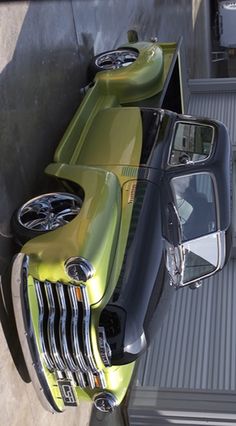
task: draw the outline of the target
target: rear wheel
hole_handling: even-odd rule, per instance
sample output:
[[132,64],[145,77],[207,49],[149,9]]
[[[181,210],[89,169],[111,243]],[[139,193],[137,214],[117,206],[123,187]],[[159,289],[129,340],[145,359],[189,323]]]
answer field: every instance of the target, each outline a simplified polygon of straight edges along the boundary
[[139,52],[135,49],[126,48],[122,49],[123,48],[104,52],[94,57],[90,65],[89,70],[90,77],[93,78],[97,72],[104,71],[120,69],[125,68],[133,64],[136,60],[139,54]]
[[82,203],[81,199],[77,196],[72,194],[60,192],[43,194],[30,200],[23,205],[13,214],[12,223],[13,231],[18,242],[22,244],[34,237],[56,229],[68,223],[76,217],[79,213]]

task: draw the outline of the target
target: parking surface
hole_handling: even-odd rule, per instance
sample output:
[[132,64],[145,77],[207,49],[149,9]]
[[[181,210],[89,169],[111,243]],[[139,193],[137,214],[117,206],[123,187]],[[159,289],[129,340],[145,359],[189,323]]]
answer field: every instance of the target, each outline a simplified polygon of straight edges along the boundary
[[91,57],[101,51],[111,49],[126,41],[126,31],[132,27],[138,31],[141,39],[148,39],[152,36],[158,35],[160,41],[176,41],[183,35],[186,55],[185,67],[188,77],[208,77],[210,72],[209,53],[210,49],[209,40],[208,1],[194,0],[120,0],[70,0],[64,1],[0,2],[0,145],[1,149],[0,164],[1,197],[0,208],[0,276],[1,282],[0,305],[0,395],[1,425],[38,426],[47,424],[60,426],[66,422],[68,426],[89,424],[90,404],[83,403],[80,408],[68,411],[61,415],[52,415],[44,411],[39,404],[26,372],[18,341],[12,312],[10,288],[10,260],[18,249],[13,240],[10,225],[10,218],[14,210],[27,199],[45,190],[53,189],[53,184],[42,174],[45,167],[52,159],[53,153],[67,125],[81,100],[80,88],[87,83],[86,70]]

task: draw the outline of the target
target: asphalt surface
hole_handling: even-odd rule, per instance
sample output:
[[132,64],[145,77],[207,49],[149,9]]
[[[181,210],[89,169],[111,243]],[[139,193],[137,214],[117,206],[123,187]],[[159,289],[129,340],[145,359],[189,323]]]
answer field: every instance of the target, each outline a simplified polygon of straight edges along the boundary
[[187,77],[206,77],[210,75],[209,53],[210,49],[208,0],[88,0],[48,1],[41,1],[0,2],[0,9],[0,171],[1,194],[0,211],[0,282],[1,286],[0,301],[0,397],[1,425],[34,426],[49,424],[85,425],[89,423],[90,407],[87,403],[76,410],[53,416],[45,412],[39,404],[25,369],[13,317],[10,289],[10,264],[12,257],[19,249],[14,242],[10,225],[10,218],[15,209],[25,201],[34,195],[54,188],[54,184],[44,176],[43,171],[46,165],[51,162],[54,151],[69,122],[82,98],[80,88],[88,82],[86,72],[89,62],[93,55],[101,51],[111,49],[126,41],[126,31],[131,28],[138,30],[140,39],[148,39],[152,36],[158,36],[160,41],[177,41],[182,35],[185,52],[184,65]]

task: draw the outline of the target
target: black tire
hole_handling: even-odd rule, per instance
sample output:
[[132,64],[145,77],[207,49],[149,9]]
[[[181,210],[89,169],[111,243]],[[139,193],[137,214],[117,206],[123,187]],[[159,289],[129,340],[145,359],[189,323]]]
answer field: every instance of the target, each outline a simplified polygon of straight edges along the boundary
[[95,56],[91,62],[88,69],[88,75],[90,80],[93,80],[95,75],[99,72],[118,69],[132,65],[133,62],[135,62],[139,54],[138,50],[131,48],[121,48],[103,52]]
[[12,217],[11,222],[13,233],[17,242],[22,245],[29,240],[37,236],[47,233],[67,224],[78,215],[82,204],[81,198],[73,194],[62,192],[53,192],[55,193],[42,194],[28,201],[15,211]]

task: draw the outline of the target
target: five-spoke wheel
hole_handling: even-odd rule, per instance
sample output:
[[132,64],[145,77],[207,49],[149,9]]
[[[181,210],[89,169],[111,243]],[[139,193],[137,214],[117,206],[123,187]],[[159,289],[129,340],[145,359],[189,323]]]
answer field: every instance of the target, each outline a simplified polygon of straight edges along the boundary
[[36,236],[53,230],[68,223],[78,215],[82,204],[81,199],[75,195],[67,193],[58,192],[54,193],[44,194],[31,199],[18,209],[13,216],[12,223],[14,232],[19,242],[24,242]]

